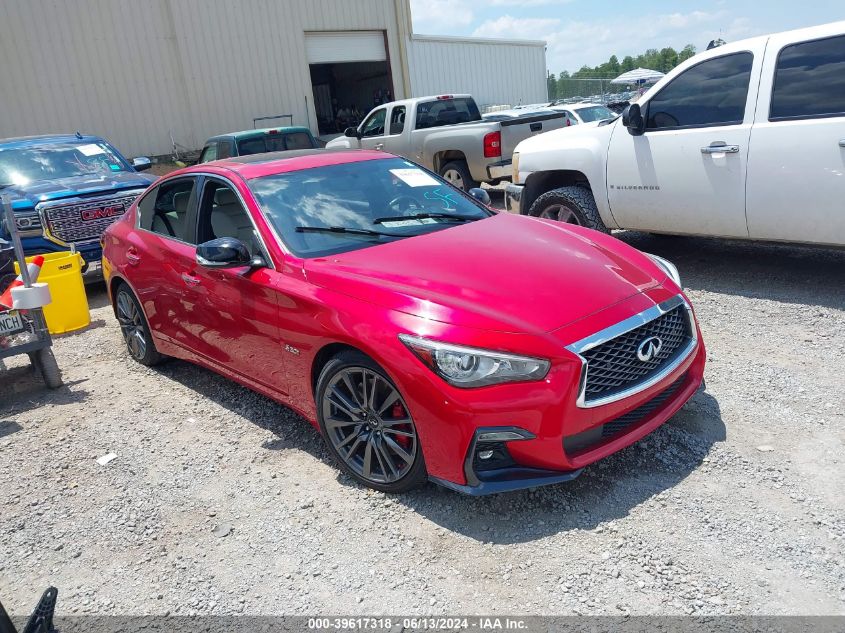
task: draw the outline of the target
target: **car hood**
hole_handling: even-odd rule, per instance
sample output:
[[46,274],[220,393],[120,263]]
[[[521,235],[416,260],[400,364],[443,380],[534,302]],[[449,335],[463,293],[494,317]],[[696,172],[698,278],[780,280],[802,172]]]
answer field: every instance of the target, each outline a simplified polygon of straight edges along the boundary
[[606,147],[618,119],[614,119],[607,123],[600,121],[575,125],[554,130],[530,137],[520,142],[514,150],[522,155],[534,152],[542,152],[575,146],[580,146],[586,143],[598,142],[601,147]]
[[14,207],[33,206],[39,202],[74,196],[117,191],[125,189],[146,189],[156,178],[135,172],[113,172],[104,174],[89,174],[71,177],[29,182],[26,186],[16,185],[6,190],[11,193]]
[[437,232],[305,262],[305,271],[309,282],[381,306],[436,321],[485,330],[534,333],[553,331],[661,283],[660,273],[646,256],[621,242],[601,233],[548,220],[502,213],[490,218],[445,229]]

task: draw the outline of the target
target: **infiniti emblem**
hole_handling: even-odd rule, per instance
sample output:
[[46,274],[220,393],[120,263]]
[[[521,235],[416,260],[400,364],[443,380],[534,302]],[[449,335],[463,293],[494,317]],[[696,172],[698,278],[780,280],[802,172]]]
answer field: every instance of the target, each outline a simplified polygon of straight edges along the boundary
[[662,348],[662,340],[656,336],[651,336],[641,342],[637,349],[637,356],[640,361],[647,362],[653,360],[658,355]]

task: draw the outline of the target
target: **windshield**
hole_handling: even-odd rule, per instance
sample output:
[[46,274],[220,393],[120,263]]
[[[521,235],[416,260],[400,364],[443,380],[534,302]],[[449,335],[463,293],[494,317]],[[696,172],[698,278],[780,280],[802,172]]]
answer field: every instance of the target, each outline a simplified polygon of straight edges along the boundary
[[[411,162],[397,158],[371,160],[316,168],[251,179],[249,185],[265,215],[285,244],[295,254],[302,257],[315,257],[364,248],[395,240],[449,228],[465,222],[489,217],[491,213],[475,201]],[[356,232],[327,231],[332,228]]]
[[590,122],[617,117],[616,113],[604,106],[591,106],[587,107],[574,109],[583,122]]
[[25,185],[33,181],[57,179],[85,175],[94,175],[128,171],[128,166],[115,150],[103,141],[89,143],[81,141],[77,143],[49,143],[6,149],[0,148],[0,183],[5,184]]
[[293,132],[284,134],[272,133],[268,133],[262,136],[245,139],[238,142],[238,151],[239,155],[248,155],[260,153],[291,150],[310,149],[315,148],[316,146],[311,136],[305,132]]

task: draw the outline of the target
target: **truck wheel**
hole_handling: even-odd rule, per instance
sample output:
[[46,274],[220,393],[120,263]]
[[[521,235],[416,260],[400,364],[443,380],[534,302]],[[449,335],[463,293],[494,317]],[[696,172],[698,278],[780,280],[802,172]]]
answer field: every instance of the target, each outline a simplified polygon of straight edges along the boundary
[[472,179],[467,163],[464,161],[459,160],[448,162],[442,166],[439,172],[440,176],[457,188],[463,191],[467,191],[473,188],[479,187],[479,183]]
[[45,383],[48,388],[53,389],[60,388],[63,384],[62,375],[54,355],[50,348],[43,348],[38,350],[30,355],[31,362],[35,365],[36,369],[40,372]]
[[610,230],[606,227],[599,214],[594,197],[589,189],[579,186],[566,186],[548,192],[538,197],[529,210],[529,215],[579,225],[609,234]]

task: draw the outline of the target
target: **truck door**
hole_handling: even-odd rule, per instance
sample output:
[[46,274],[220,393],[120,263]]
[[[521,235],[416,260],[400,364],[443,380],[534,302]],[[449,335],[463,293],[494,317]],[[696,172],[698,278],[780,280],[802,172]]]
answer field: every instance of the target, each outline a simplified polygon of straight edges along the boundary
[[407,125],[406,120],[406,105],[395,105],[390,108],[387,119],[386,133],[383,140],[383,150],[390,153],[407,157],[407,137],[404,133]]
[[375,149],[379,150],[384,148],[384,143],[386,127],[387,109],[385,106],[372,111],[359,128],[361,132],[360,147],[363,149]]
[[752,131],[747,184],[747,209],[749,233],[752,238],[834,244],[845,244],[845,81],[845,39],[841,24],[813,29],[813,40],[796,42],[795,36],[778,35],[771,37],[766,51],[755,123]]
[[620,227],[657,232],[737,237],[748,237],[745,210],[745,182],[750,133],[753,121],[757,82],[750,79],[759,76],[765,40],[761,38],[752,51],[746,46],[732,52],[719,48],[707,53],[701,61],[678,74],[641,105],[646,124],[644,135],[633,136],[618,123],[610,140],[607,168],[608,199],[612,215]]

